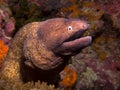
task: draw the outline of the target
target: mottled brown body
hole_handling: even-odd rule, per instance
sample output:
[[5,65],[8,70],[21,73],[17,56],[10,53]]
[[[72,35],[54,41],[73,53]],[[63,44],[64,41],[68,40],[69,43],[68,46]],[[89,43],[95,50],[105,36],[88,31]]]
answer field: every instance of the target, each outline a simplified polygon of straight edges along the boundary
[[66,65],[70,57],[71,56],[76,54],[83,48],[87,46],[91,43],[91,38],[90,36],[82,37],[81,36],[86,30],[88,28],[88,24],[84,21],[78,20],[73,20],[61,18],[54,18],[56,19],[51,19],[41,22],[34,22],[26,25],[22,28],[19,31],[15,36],[11,45],[10,48],[9,52],[3,65],[3,67],[0,74],[1,80],[11,81],[19,81],[23,82],[34,81],[42,80],[40,81],[46,81],[49,83],[54,83],[55,80],[59,73]]
[[[16,36],[14,38],[9,50],[8,54],[4,63],[1,70],[0,77],[1,78],[4,80],[8,81],[11,80],[15,81],[19,81],[23,80],[21,79],[20,70],[20,64],[21,60],[23,57],[23,51],[22,53],[23,49],[22,51],[23,46],[23,42],[26,37],[28,33],[28,31],[31,31],[34,29],[37,29],[38,27],[39,22],[38,24],[38,22],[34,22],[34,23],[29,24],[24,27],[20,29],[20,33],[19,31]],[[30,28],[28,27],[32,27]],[[29,30],[27,29],[29,28]]]

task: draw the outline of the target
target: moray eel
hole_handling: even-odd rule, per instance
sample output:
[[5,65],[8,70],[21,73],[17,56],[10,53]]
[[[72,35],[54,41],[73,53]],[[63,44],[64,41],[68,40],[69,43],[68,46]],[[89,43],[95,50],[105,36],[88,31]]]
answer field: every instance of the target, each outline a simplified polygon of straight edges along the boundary
[[41,81],[45,81],[51,84],[52,83],[54,82],[55,78],[64,68],[68,62],[71,56],[76,54],[80,52],[80,50],[91,44],[92,40],[91,36],[88,36],[82,37],[82,34],[89,28],[89,24],[85,21],[77,19],[53,18],[55,19],[49,19],[45,21],[39,22],[33,22],[26,25],[18,31],[13,40],[11,44],[10,49],[1,70],[0,77],[1,80],[6,80],[6,82],[11,81],[15,81],[15,82],[19,81],[21,82],[36,81],[40,80]]

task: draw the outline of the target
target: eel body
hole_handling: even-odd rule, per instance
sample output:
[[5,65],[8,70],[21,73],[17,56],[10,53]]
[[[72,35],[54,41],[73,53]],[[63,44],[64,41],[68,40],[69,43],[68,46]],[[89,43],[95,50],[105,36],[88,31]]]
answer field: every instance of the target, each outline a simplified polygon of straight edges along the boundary
[[40,80],[41,81],[45,81],[49,83],[53,83],[54,82],[54,78],[63,70],[66,65],[68,61],[71,56],[76,54],[80,52],[80,50],[84,48],[89,45],[90,45],[91,41],[92,41],[90,36],[88,36],[82,37],[82,34],[88,29],[89,25],[86,21],[81,20],[77,19],[53,18],[55,19],[49,19],[45,21],[39,22],[33,22],[28,24],[24,26],[18,31],[13,40],[10,47],[8,54],[4,63],[1,70],[0,75],[0,81],[2,80],[6,80],[7,82],[11,81],[15,81],[15,82],[19,81],[21,82],[36,81]]

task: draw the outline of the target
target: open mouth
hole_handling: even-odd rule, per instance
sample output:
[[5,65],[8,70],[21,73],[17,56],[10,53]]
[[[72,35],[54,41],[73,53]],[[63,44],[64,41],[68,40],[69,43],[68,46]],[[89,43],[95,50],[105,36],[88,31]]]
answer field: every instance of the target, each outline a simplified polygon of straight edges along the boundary
[[81,38],[84,32],[79,31],[75,33],[74,34],[64,41],[64,42],[68,42],[73,41],[77,39]]
[[67,39],[63,41],[63,43],[54,50],[54,53],[61,55],[73,55],[77,53],[79,52],[77,51],[79,51],[87,46],[91,44],[92,40],[92,37],[90,36],[83,36],[85,31],[87,30],[79,30],[79,31],[75,33],[69,37]]

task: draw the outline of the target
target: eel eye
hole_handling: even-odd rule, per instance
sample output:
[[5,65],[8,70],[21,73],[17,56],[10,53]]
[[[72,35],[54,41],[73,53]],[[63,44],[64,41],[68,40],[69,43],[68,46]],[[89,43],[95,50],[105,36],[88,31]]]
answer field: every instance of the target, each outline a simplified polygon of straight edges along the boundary
[[68,26],[68,30],[72,30],[72,26]]

